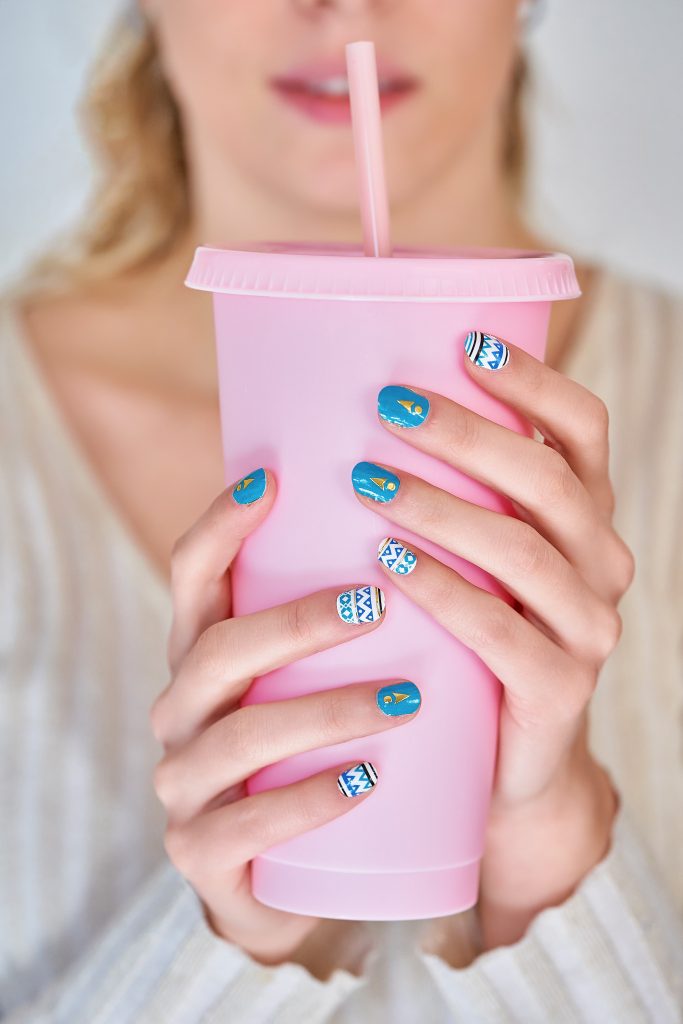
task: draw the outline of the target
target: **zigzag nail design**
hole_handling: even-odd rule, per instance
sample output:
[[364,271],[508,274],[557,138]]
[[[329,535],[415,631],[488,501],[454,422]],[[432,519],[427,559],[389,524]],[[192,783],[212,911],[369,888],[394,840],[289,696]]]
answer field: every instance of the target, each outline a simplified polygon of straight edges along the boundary
[[343,592],[338,596],[336,604],[339,617],[346,622],[356,624],[370,623],[378,620],[384,614],[385,606],[385,599],[383,591],[375,586],[369,585]]
[[378,560],[391,571],[397,574],[406,575],[413,571],[417,563],[417,556],[398,540],[387,536],[381,542],[378,548]]
[[345,797],[354,797],[370,790],[377,784],[378,775],[372,763],[365,761],[343,772],[338,776],[337,783],[338,787]]
[[504,342],[494,336],[477,331],[470,331],[465,340],[465,351],[470,360],[476,365],[495,370],[502,368],[508,363],[510,355],[509,349]]

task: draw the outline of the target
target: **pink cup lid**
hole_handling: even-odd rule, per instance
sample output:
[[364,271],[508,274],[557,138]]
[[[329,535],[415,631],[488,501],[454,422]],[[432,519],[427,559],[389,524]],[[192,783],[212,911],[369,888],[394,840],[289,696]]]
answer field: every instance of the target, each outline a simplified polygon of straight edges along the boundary
[[301,298],[378,301],[468,302],[517,302],[544,301],[575,298],[581,295],[571,258],[565,254],[495,249],[436,249],[396,248],[391,258],[366,257],[359,246],[272,242],[244,244],[239,250],[198,247],[185,283],[191,288],[221,293]]

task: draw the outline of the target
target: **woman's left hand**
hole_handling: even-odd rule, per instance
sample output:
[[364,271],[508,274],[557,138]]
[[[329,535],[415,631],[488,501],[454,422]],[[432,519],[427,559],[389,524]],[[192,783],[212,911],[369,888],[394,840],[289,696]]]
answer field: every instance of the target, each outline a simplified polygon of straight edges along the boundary
[[519,518],[482,508],[390,466],[384,489],[373,482],[383,478],[362,462],[354,470],[354,486],[362,504],[494,575],[516,601],[512,607],[410,543],[400,541],[416,555],[413,572],[397,574],[384,567],[394,584],[480,657],[503,684],[498,757],[481,879],[479,915],[485,949],[519,940],[536,912],[567,899],[585,874],[607,853],[617,800],[606,772],[592,758],[587,745],[587,708],[602,666],[619,639],[622,623],[616,607],[635,574],[633,554],[612,527],[614,497],[608,473],[608,415],[604,403],[588,390],[509,343],[497,349],[499,369],[476,364],[463,353],[466,370],[481,387],[531,421],[543,436],[544,442],[515,433],[442,396],[417,388],[389,386],[379,394],[379,415],[384,426],[396,436],[509,497]]

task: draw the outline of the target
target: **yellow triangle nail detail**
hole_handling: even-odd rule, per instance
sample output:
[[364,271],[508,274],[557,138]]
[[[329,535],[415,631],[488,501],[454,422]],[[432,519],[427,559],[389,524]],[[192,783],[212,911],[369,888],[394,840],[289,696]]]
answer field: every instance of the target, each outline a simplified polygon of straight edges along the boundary
[[384,489],[388,478],[375,478],[371,477],[371,482],[382,489]]
[[393,692],[396,704],[408,698],[409,694]]
[[401,400],[399,399],[397,403],[404,407],[407,411],[412,413],[414,401],[412,400]]

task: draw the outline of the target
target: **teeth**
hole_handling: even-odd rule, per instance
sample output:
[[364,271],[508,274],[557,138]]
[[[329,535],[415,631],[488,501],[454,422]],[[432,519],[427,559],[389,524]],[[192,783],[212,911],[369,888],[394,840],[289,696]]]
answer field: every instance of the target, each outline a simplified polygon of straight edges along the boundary
[[309,86],[310,91],[332,96],[344,96],[349,94],[349,84],[346,76],[338,76],[312,83]]

